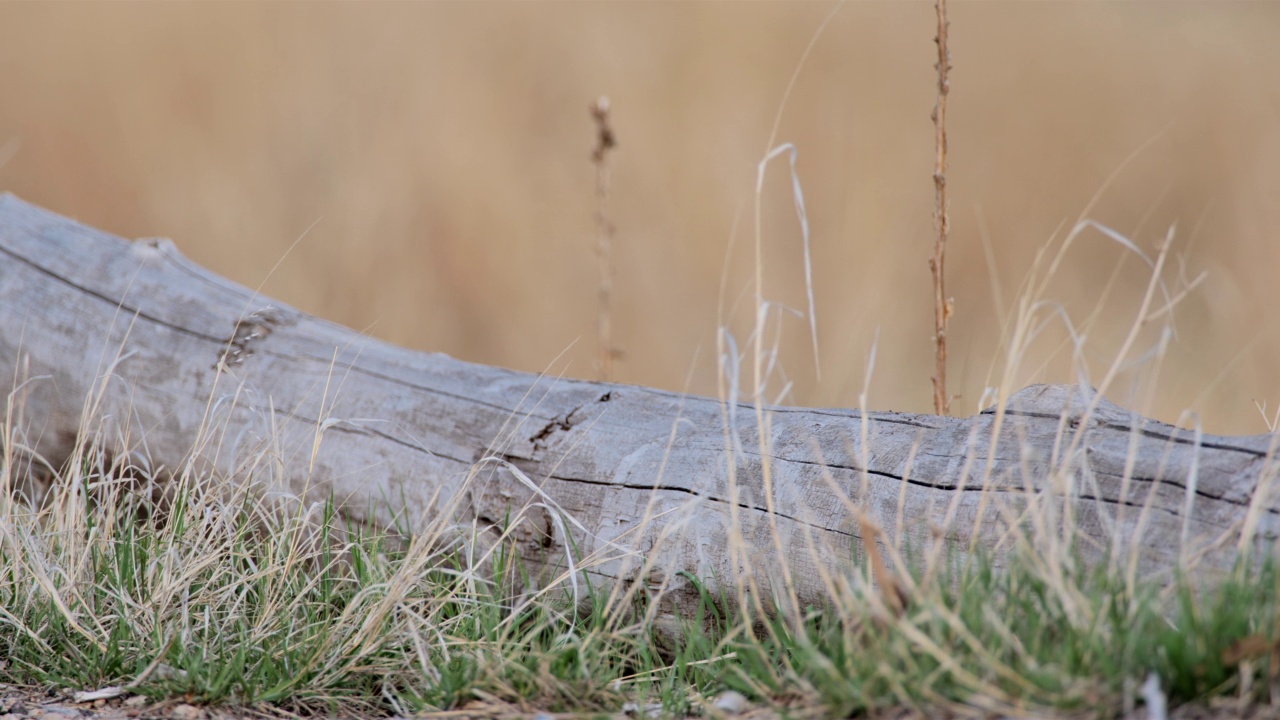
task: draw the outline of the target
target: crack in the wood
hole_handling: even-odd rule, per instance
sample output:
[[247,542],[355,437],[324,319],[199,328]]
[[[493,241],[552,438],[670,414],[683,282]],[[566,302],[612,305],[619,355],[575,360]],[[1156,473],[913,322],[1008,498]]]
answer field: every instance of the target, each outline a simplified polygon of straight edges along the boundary
[[[579,404],[563,415],[554,417],[536,433],[529,438],[535,458],[552,444],[552,437],[558,433],[570,432],[580,421],[574,417],[585,409],[586,404]],[[595,402],[608,402],[611,397],[611,392],[607,392]]]
[[570,413],[562,419],[558,416],[549,422],[529,439],[535,455],[546,450],[550,437],[557,432],[567,432],[572,429],[573,425],[571,421],[572,413]]
[[214,342],[218,342],[215,337],[189,329],[183,326],[170,323],[162,319],[125,304],[122,299],[116,300],[104,294],[81,285],[15,252],[8,247],[0,246],[0,252],[24,264],[64,285],[71,287],[84,294],[97,299],[117,309],[137,317],[185,335]]
[[[967,485],[961,488],[954,484],[937,484],[906,478],[905,482],[914,486],[947,491],[980,492],[984,489],[981,485]],[[1251,497],[1247,502],[1229,498],[1224,495],[1213,495],[1198,487],[1193,492],[1199,497],[1240,507],[1247,507],[1252,501]],[[1185,493],[1186,485],[1176,480],[1137,476],[1131,476],[1130,480],[1138,483],[1163,484],[1176,488]],[[868,469],[864,471],[869,474],[902,482],[905,478],[887,472]],[[863,473],[863,469],[850,465],[828,464],[823,467],[830,469],[844,469],[856,473]],[[986,489],[996,492],[1022,492],[1019,488],[1007,489],[988,486]],[[789,462],[821,466],[821,463],[801,460],[790,460]],[[1280,508],[1264,508],[1264,511],[1270,514],[1280,515]],[[1121,504],[1119,500],[1100,499],[1104,502]],[[1112,473],[1099,473],[1114,477],[1120,477]],[[1081,495],[1080,499],[1096,499]],[[1179,512],[1169,511],[1176,516],[1180,516]],[[1122,504],[1134,505],[1126,501]]]
[[[1136,432],[1145,437],[1186,446],[1196,446],[1245,454],[1257,458],[1267,457],[1268,452],[1237,445],[1202,441],[1197,443],[1194,438],[1179,437],[1177,433],[1185,433],[1190,431],[1160,423],[1173,430],[1173,432],[1165,432],[1144,428],[1136,428],[1132,425],[1107,421],[1097,421],[1091,428],[1104,429],[1126,433]],[[1009,416],[1035,418],[1058,422],[1062,417],[1049,413],[1031,412],[1006,409],[1004,415]],[[1067,418],[1074,423],[1073,428],[1079,429],[1079,418]],[[990,415],[994,413],[993,409],[981,411],[980,415]]]
[[[863,414],[856,411],[849,411],[857,415],[846,413],[836,412],[829,410],[797,407],[795,408],[774,408],[766,411],[779,414],[796,413],[808,416],[820,416],[837,418],[841,420],[861,423]],[[937,431],[942,429],[942,424],[929,424],[918,420],[905,418],[882,412],[870,412],[865,414],[866,418],[871,421],[894,425]],[[738,403],[741,408],[754,409],[749,403]],[[951,418],[938,418],[942,420],[964,422]]]
[[[610,482],[581,478],[574,478],[551,474],[545,478],[570,483],[579,483],[596,486],[613,487],[642,491],[665,491],[678,492],[726,505],[731,503],[727,500],[711,494],[700,492],[687,488],[657,484],[639,484]],[[826,532],[832,532],[842,536],[861,539],[857,534],[848,532],[837,528],[830,528],[779,512],[775,509],[774,516]],[[762,513],[769,514],[769,508],[738,502],[737,507]]]
[[[864,470],[856,466],[829,463],[825,465],[812,461],[793,459],[785,461],[824,467],[828,469],[843,469],[855,473],[865,472],[872,475],[904,482],[904,478],[892,473],[870,469]],[[965,492],[982,491],[982,485],[967,485],[961,489],[957,484],[930,483],[906,477],[905,482],[913,486],[950,491],[960,490]],[[1197,486],[1193,493],[1200,497],[1241,507],[1248,506],[1252,500],[1242,501],[1229,498],[1224,495],[1214,495]],[[1158,479],[1151,477],[1131,476],[1130,480],[1135,482],[1168,485],[1186,493],[1186,484],[1173,479]],[[1266,512],[1280,515],[1280,509],[1266,508]],[[989,490],[1004,492],[1005,490],[988,486]],[[1114,473],[1098,473],[1118,478]],[[1089,468],[1097,473],[1096,468]]]
[[[852,465],[847,465],[835,463],[822,463],[805,459],[771,457],[776,461],[823,468],[828,470],[835,469],[848,471],[859,475],[863,473],[900,482],[905,482],[909,485],[929,489],[933,489],[945,491],[980,492],[984,490],[981,484],[965,484],[962,488],[957,482],[945,483],[934,483],[912,478],[906,478],[887,471],[872,469],[865,469]],[[997,492],[1008,492],[1013,491],[997,487],[988,486],[986,490]],[[758,460],[761,456],[756,454],[749,456]]]
[[[1246,500],[1238,500],[1226,497],[1226,495],[1214,495],[1197,486],[1193,491],[1194,495],[1208,500],[1225,503],[1239,507],[1247,507],[1253,502],[1253,494]],[[1130,476],[1131,481],[1142,483],[1169,485],[1185,494],[1187,487],[1186,483],[1173,479],[1158,479],[1153,477],[1139,476]],[[1280,508],[1263,508],[1266,513],[1280,515]],[[1115,473],[1098,473],[1110,477],[1120,479],[1122,476]],[[1253,492],[1257,491],[1256,486]]]

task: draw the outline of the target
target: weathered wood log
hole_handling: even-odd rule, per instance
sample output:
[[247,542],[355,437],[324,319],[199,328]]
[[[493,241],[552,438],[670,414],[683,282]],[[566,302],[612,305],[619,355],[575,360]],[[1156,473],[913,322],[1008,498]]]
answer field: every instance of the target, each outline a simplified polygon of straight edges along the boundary
[[963,551],[975,542],[996,553],[1008,551],[1012,524],[1068,517],[1093,553],[1116,537],[1137,545],[1145,567],[1168,569],[1188,553],[1203,550],[1213,566],[1231,563],[1242,543],[1270,547],[1278,533],[1273,435],[1213,438],[1141,418],[1073,386],[1035,386],[1013,396],[1004,409],[962,419],[914,414],[766,407],[763,443],[755,407],[637,387],[541,377],[394,347],[286,307],[188,262],[168,240],[125,241],[6,196],[0,198],[0,374],[20,386],[9,401],[20,414],[15,441],[55,463],[68,456],[89,402],[102,424],[96,441],[115,453],[144,450],[154,471],[201,468],[231,476],[260,471],[269,454],[288,489],[309,501],[332,498],[351,520],[418,531],[445,521],[491,535],[518,515],[514,533],[526,567],[557,569],[572,559],[597,585],[638,581],[643,591],[668,582],[667,612],[683,612],[698,594],[683,572],[732,599],[740,587],[756,587],[765,604],[784,597],[788,586],[800,604],[820,603],[831,583],[863,572],[854,559],[868,529],[878,522],[889,539],[924,549],[938,537]]

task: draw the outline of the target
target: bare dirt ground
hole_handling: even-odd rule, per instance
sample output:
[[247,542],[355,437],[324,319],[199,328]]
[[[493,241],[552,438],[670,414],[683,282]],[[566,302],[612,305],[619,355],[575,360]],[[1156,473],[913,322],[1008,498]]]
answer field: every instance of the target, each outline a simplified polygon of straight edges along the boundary
[[292,718],[297,716],[277,709],[223,706],[209,707],[190,703],[180,696],[157,702],[141,695],[127,694],[117,698],[76,703],[71,691],[42,689],[0,685],[0,720],[82,720],[88,718],[97,720],[250,720]]
[[[81,703],[74,702],[71,691],[47,690],[0,685],[0,720],[252,720],[294,718],[298,716],[274,707],[201,706],[187,702],[181,696],[155,703],[142,695],[126,695],[118,698]],[[1167,713],[1169,720],[1265,720],[1280,719],[1280,706],[1255,705],[1242,707],[1232,699],[1221,699],[1212,703],[1180,706]],[[550,720],[557,718],[603,717],[599,714],[556,714],[541,712],[525,712],[480,702],[456,710],[418,715],[414,719],[447,718],[454,720],[478,720],[492,718],[532,718],[536,720]],[[875,713],[876,720],[923,720],[974,718],[1008,719],[994,714],[948,712],[924,713],[904,708]],[[737,713],[713,713],[710,717],[735,717],[747,720],[762,720],[780,717],[773,711],[763,708],[744,707]],[[663,716],[633,707],[612,716],[613,720]],[[1144,707],[1130,714],[1118,716],[1125,720],[1153,720]],[[1109,717],[1109,713],[1083,713],[1064,717]],[[795,717],[819,717],[812,713],[800,712]],[[357,720],[353,718],[336,718],[333,720]],[[1041,716],[1027,715],[1022,717],[1033,718]]]

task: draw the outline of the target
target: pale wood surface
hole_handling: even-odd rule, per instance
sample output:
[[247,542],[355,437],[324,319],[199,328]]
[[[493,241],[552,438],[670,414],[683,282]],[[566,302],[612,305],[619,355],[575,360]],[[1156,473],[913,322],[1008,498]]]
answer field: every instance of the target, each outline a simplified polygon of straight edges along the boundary
[[[395,347],[300,312],[210,273],[184,258],[168,240],[124,241],[5,195],[0,198],[0,374],[22,384],[13,401],[21,411],[18,440],[56,464],[67,456],[89,397],[101,396],[94,415],[106,419],[98,443],[115,452],[144,446],[155,471],[190,466],[234,474],[275,466],[288,489],[312,502],[333,495],[351,520],[418,530],[440,517],[455,523],[460,536],[504,523],[509,513],[535,501],[516,530],[522,556],[532,568],[564,565],[567,535],[595,581],[671,582],[668,611],[681,612],[697,593],[679,571],[709,580],[709,589],[732,598],[736,578],[749,566],[767,604],[786,576],[801,603],[820,602],[827,582],[842,582],[861,572],[852,552],[860,544],[861,512],[917,549],[929,546],[937,529],[963,549],[973,537],[997,553],[1007,551],[1007,525],[1026,504],[1022,489],[1033,485],[1041,500],[1077,496],[1072,512],[1085,537],[1101,542],[1114,528],[1141,547],[1144,568],[1167,568],[1178,558],[1184,535],[1189,550],[1218,548],[1207,555],[1212,566],[1230,562],[1242,526],[1257,527],[1257,543],[1269,546],[1278,535],[1271,436],[1205,437],[1139,417],[1073,386],[1033,386],[1013,396],[1002,415],[990,411],[965,419],[883,412],[844,410],[768,407],[767,462],[763,462],[755,409],[648,388],[539,377]],[[541,489],[536,493],[510,469],[515,467]],[[999,424],[999,442],[991,453],[992,431]]]

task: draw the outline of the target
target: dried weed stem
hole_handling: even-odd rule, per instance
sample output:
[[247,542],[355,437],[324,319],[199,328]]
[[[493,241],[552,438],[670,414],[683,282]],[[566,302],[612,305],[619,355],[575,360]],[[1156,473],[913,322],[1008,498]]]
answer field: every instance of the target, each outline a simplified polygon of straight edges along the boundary
[[610,104],[607,96],[600,96],[589,108],[597,130],[596,145],[592,153],[592,161],[596,170],[596,241],[600,276],[598,318],[598,367],[600,380],[606,381],[610,379],[612,364],[618,353],[612,342],[611,311],[613,289],[612,284],[613,271],[611,257],[611,249],[615,228],[609,213],[611,171],[608,161],[608,152],[618,144],[610,122]]
[[949,230],[948,203],[946,181],[947,158],[946,103],[949,90],[948,72],[950,68],[950,59],[947,41],[949,24],[946,11],[946,0],[936,0],[937,33],[935,40],[938,52],[937,70],[938,76],[936,105],[932,117],[935,125],[936,161],[933,178],[935,186],[935,224],[936,234],[933,257],[928,261],[933,277],[935,312],[935,372],[932,380],[934,409],[936,414],[948,414],[950,401],[946,385],[946,365],[947,357],[946,334],[949,317],[953,308],[953,300],[945,296],[944,277],[945,251]]

